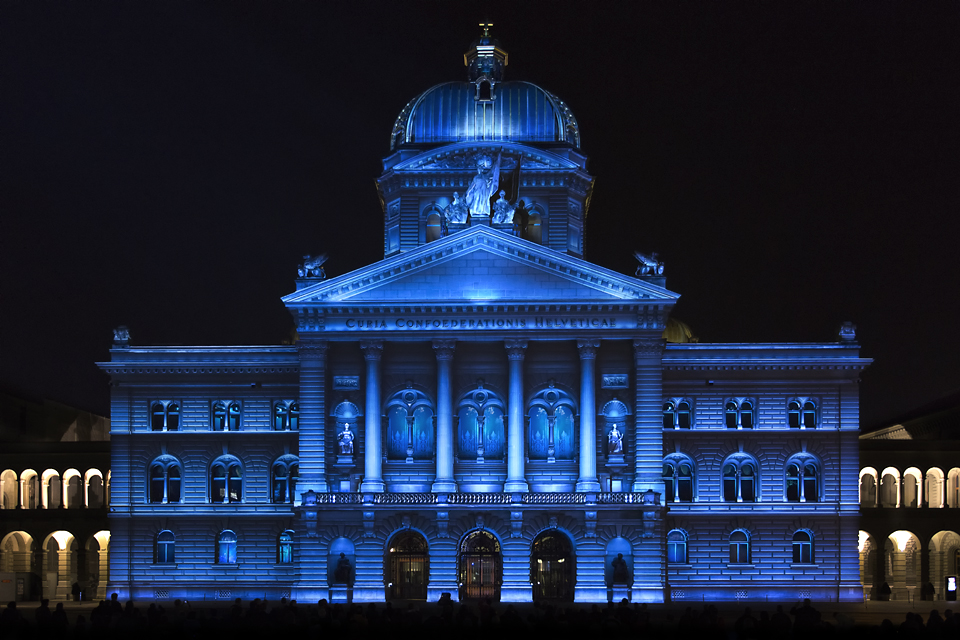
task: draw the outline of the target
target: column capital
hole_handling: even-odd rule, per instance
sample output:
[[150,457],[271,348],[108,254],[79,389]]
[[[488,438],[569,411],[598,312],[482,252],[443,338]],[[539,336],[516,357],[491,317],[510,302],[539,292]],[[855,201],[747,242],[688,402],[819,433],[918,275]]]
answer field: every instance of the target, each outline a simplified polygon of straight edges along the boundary
[[599,338],[594,338],[586,339],[582,338],[577,340],[577,345],[581,359],[595,359],[597,351],[601,342]]
[[445,339],[443,340],[434,340],[432,344],[434,349],[437,360],[453,360],[456,344],[456,340],[450,339]]
[[374,360],[378,361],[382,358],[383,344],[383,340],[365,340],[360,342],[360,347],[364,353],[364,358],[369,361]]
[[511,360],[523,360],[525,350],[527,347],[527,340],[523,339],[506,339],[504,342],[508,357]]
[[641,338],[639,339],[634,339],[633,344],[636,358],[646,358],[661,357],[664,349],[664,339]]
[[298,350],[300,360],[321,360],[325,358],[328,350],[328,343],[325,341],[313,342],[315,341],[305,342],[298,341],[296,345]]

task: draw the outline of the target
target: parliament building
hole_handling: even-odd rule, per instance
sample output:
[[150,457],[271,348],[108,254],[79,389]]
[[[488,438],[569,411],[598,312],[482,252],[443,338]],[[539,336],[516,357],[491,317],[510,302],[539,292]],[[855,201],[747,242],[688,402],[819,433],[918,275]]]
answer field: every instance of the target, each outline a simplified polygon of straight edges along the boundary
[[431,87],[411,100],[397,116],[377,186],[383,210],[384,259],[342,275],[325,275],[322,257],[306,259],[284,304],[295,319],[298,338],[293,346],[138,347],[123,328],[117,331],[109,362],[99,363],[111,380],[111,456],[109,590],[134,599],[294,597],[302,602],[454,599],[660,602],[711,599],[862,600],[859,548],[858,377],[871,360],[860,357],[853,326],[846,324],[832,342],[701,344],[670,314],[680,294],[667,289],[663,266],[655,256],[639,255],[636,275],[621,274],[587,261],[585,227],[593,186],[574,113],[561,98],[530,82],[506,80],[507,54],[487,32],[464,55],[466,78]]

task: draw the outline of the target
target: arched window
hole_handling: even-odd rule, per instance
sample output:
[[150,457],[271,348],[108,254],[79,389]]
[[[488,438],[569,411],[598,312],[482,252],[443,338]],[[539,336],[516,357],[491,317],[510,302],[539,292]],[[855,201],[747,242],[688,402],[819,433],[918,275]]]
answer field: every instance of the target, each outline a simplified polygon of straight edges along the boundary
[[277,560],[278,564],[293,564],[293,531],[287,530],[280,534],[278,542]]
[[442,223],[442,217],[440,213],[434,210],[426,216],[425,227],[425,242],[431,242],[441,238],[443,234]]
[[689,429],[692,423],[692,419],[691,401],[681,398],[675,398],[665,402],[663,406],[663,429]]
[[229,503],[242,501],[242,492],[243,470],[240,461],[232,456],[224,456],[215,460],[211,467],[210,502],[215,503]]
[[228,430],[233,431],[238,431],[240,428],[240,424],[241,408],[239,403],[233,402],[228,406],[227,421]]
[[730,534],[729,541],[729,562],[732,564],[749,564],[751,560],[750,540],[748,534],[742,530],[736,530]]
[[813,537],[809,531],[804,530],[797,530],[793,536],[792,542],[793,554],[793,564],[814,564]]
[[755,421],[754,409],[755,405],[752,400],[740,398],[734,398],[728,400],[725,404],[725,424],[728,429],[753,429]]
[[485,389],[482,380],[477,382],[477,388],[464,395],[458,403],[458,423],[457,454],[459,459],[484,461],[485,459],[502,460],[505,454],[504,405],[499,396],[489,389]]
[[562,390],[556,388],[552,385],[536,394],[530,404],[528,412],[529,420],[527,443],[528,455],[531,460],[545,460],[549,463],[559,460],[573,460],[575,456],[575,417],[576,406],[570,396]]
[[729,502],[757,502],[758,474],[759,465],[750,455],[741,453],[729,457],[724,462],[722,467],[723,477],[723,500]]
[[175,563],[175,536],[170,530],[163,530],[158,533],[156,540],[156,544],[155,563],[160,564],[171,564]]
[[227,419],[227,411],[224,403],[218,401],[213,404],[212,409],[212,427],[214,431],[223,431],[226,429]]
[[272,469],[272,503],[293,503],[295,500],[296,485],[298,481],[299,471],[299,461],[297,457],[293,456],[283,456],[274,462]]
[[233,531],[225,530],[219,534],[217,546],[217,564],[237,564],[237,536]]
[[802,429],[815,429],[817,425],[817,404],[812,400],[804,398],[797,398],[788,401],[788,422],[789,428]]
[[273,429],[277,431],[294,430],[298,430],[299,424],[299,406],[297,402],[293,401],[279,401],[274,403],[273,408]]
[[288,426],[288,413],[287,404],[279,402],[274,405],[274,410],[273,414],[274,418],[274,430],[280,431],[287,430]]
[[672,454],[664,459],[663,466],[663,478],[665,489],[665,497],[668,504],[672,502],[692,502],[694,499],[695,477],[693,462],[687,456],[679,454]]
[[176,431],[179,429],[180,417],[180,408],[178,402],[166,401],[158,401],[151,404],[151,429],[154,431]]
[[289,422],[290,430],[297,431],[299,427],[299,404],[296,402],[291,402],[289,406]]
[[669,564],[688,564],[687,545],[687,536],[683,531],[675,529],[669,532],[667,536],[667,552]]
[[182,468],[180,462],[174,457],[167,455],[162,455],[155,459],[150,466],[149,478],[148,501],[152,503],[166,504],[171,503],[179,503],[181,499]]
[[421,391],[409,387],[397,393],[386,403],[386,414],[388,418],[388,424],[386,432],[386,451],[388,460],[403,460],[409,462],[420,460],[432,460],[434,455],[434,412],[432,402]]
[[820,496],[820,474],[819,465],[815,458],[808,454],[797,454],[788,460],[785,468],[786,478],[785,484],[786,490],[786,500],[792,502],[819,502]]

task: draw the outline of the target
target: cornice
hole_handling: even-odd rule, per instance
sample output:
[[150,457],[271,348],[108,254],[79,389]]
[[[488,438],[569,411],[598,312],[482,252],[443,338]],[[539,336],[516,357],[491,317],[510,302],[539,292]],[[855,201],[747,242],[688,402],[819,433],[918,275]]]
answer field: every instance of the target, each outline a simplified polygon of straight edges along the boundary
[[222,365],[218,366],[202,365],[169,365],[159,364],[146,366],[136,363],[100,363],[100,368],[105,372],[112,375],[143,375],[147,374],[158,375],[207,374],[217,375],[240,374],[288,374],[299,373],[299,366],[242,366]]

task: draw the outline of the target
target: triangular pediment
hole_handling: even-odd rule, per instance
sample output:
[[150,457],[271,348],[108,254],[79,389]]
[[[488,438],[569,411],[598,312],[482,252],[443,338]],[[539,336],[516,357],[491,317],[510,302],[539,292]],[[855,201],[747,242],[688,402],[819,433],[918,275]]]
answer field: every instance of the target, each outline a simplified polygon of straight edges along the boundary
[[423,303],[443,304],[495,302],[555,302],[559,303],[674,302],[679,295],[640,279],[630,277],[490,228],[479,226],[452,235],[335,278],[311,284],[283,298],[284,303],[294,307],[302,305],[385,304],[401,305]]

